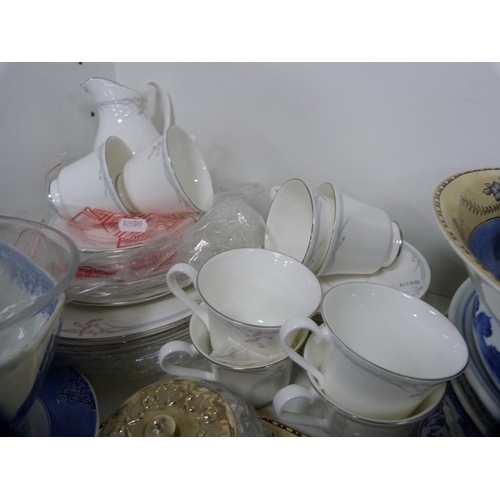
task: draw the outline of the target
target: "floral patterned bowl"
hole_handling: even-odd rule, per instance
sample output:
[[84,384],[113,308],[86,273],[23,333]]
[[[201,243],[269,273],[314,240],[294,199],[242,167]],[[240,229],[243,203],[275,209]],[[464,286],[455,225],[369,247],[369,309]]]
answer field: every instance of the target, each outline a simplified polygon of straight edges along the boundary
[[435,190],[433,204],[436,217],[440,228],[452,247],[464,263],[473,284],[482,301],[496,319],[500,322],[500,168],[489,168],[458,173],[444,180]]

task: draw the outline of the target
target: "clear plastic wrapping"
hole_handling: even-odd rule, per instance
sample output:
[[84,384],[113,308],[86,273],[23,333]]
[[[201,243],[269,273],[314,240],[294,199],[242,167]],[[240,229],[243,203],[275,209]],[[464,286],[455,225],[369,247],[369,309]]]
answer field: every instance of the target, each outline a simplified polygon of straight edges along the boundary
[[[170,293],[165,278],[167,272],[176,262],[188,262],[198,268],[212,255],[232,248],[264,246],[265,223],[261,215],[249,205],[255,197],[261,195],[262,187],[258,184],[233,183],[230,189],[216,191],[208,210],[202,213],[180,213],[168,215],[148,214],[128,215],[82,206],[76,215],[68,220],[58,213],[49,199],[45,223],[71,237],[79,249],[79,266],[76,276],[66,291],[68,301],[94,305],[123,305],[144,302]],[[46,176],[47,186],[56,177],[67,161],[63,161]]]
[[183,239],[183,243],[178,255],[179,262],[186,262],[198,269],[211,257],[224,251],[237,248],[260,248],[264,247],[265,229],[265,222],[261,214],[251,207],[250,203],[254,197],[259,195],[261,191],[261,186],[257,184],[242,184],[233,189],[215,194],[211,209],[201,214],[196,224],[187,230]]

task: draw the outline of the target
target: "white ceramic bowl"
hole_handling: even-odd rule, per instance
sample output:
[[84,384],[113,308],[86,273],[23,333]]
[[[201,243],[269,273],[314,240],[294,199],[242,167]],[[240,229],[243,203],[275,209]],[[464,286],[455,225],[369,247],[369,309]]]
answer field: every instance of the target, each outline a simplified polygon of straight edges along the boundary
[[61,329],[60,318],[65,298],[65,289],[72,280],[78,265],[78,252],[74,243],[63,234],[45,225],[30,221],[9,217],[0,217],[0,408],[0,425],[14,433],[29,410],[54,352],[56,337]]
[[495,250],[498,246],[497,240],[500,233],[495,226],[500,223],[500,168],[492,168],[461,172],[445,179],[435,190],[433,203],[435,215],[442,232],[451,246],[464,263],[471,280],[482,300],[496,319],[500,322],[500,261],[496,259]]

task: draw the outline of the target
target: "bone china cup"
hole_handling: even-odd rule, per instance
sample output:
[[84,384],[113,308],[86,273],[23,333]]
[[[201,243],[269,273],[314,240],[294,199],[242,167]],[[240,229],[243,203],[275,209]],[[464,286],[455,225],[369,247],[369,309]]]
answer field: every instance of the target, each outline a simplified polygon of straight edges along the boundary
[[[332,188],[334,190],[328,196],[334,221],[325,258],[320,268],[316,274],[320,276],[342,274],[372,274],[393,264],[401,253],[403,238],[401,229],[397,222],[391,221],[386,211],[347,196],[338,189]],[[324,184],[320,188],[327,195]]]
[[330,195],[333,195],[333,188],[328,184],[323,185],[317,192],[313,192],[301,179],[291,179],[279,187],[273,187],[271,191],[272,203],[267,217],[266,224],[265,248],[288,254],[300,261],[315,273],[318,271],[324,260],[333,227],[333,216],[329,200],[322,190],[330,189]]
[[113,136],[108,138],[103,144],[89,154],[73,163],[62,168],[57,178],[50,183],[49,190],[49,198],[59,215],[63,218],[69,220],[87,207],[127,215],[131,215],[116,189],[117,178],[122,174],[125,164],[134,155],[122,139]]
[[[241,248],[225,251],[212,257],[205,262],[199,271],[187,263],[176,263],[167,273],[167,284],[172,293],[190,308],[203,322],[210,333],[210,340],[214,350],[223,349],[228,337],[265,356],[282,352],[279,334],[280,328],[286,320],[296,316],[312,317],[318,309],[322,299],[322,289],[318,279],[306,266],[290,256],[262,248]],[[190,298],[177,282],[178,275],[186,276],[191,279],[207,309]],[[295,339],[291,336],[290,343]]]
[[[195,378],[210,381],[217,381],[221,383],[234,393],[239,395],[256,408],[262,407],[271,403],[275,394],[290,382],[293,362],[283,353],[281,359],[265,363],[261,361],[247,366],[240,366],[233,361],[229,363],[211,358],[212,349],[209,333],[204,324],[197,316],[193,315],[190,322],[190,337],[191,343],[178,340],[169,342],[161,347],[158,357],[160,367],[167,373],[182,378]],[[176,353],[185,353],[194,358],[201,358],[205,360],[210,369],[209,371],[185,366],[178,366],[168,359]],[[301,335],[295,344],[295,349],[303,345],[306,335]]]
[[[421,300],[393,288],[378,284],[353,282],[339,285],[329,290],[323,298],[321,309],[324,324],[320,327],[308,318],[297,317],[286,322],[280,332],[282,347],[292,360],[301,366],[318,381],[318,385],[328,399],[345,410],[360,416],[381,420],[400,419],[408,417],[436,386],[461,375],[468,361],[468,348],[461,334],[445,316]],[[324,346],[324,357],[322,365],[319,369],[288,347],[288,336],[305,327],[312,331],[317,342]]]
[[143,151],[137,154],[125,164],[123,174],[118,180],[118,190],[129,202],[127,206],[134,213],[154,213],[162,215],[189,212],[197,212],[208,209],[213,193],[213,186],[209,172],[193,138],[178,126],[171,126],[157,141]]
[[[319,387],[316,379],[311,374],[307,374],[311,386],[307,387],[297,384],[291,384],[279,390],[273,399],[273,407],[278,417],[282,422],[292,425],[313,427],[321,429],[330,436],[339,437],[359,436],[370,437],[399,437],[416,435],[424,419],[432,413],[443,399],[446,388],[446,382],[436,386],[431,392],[407,418],[385,420],[363,417],[344,410],[326,397],[324,393]],[[323,345],[318,345],[312,336],[306,343],[303,356],[318,369],[321,365],[323,360]]]

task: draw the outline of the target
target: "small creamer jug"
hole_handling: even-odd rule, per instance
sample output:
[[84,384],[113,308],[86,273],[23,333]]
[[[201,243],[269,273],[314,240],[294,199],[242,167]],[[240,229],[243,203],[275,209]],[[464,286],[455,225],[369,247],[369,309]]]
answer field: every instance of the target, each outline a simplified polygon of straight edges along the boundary
[[[122,139],[135,154],[145,149],[165,133],[170,125],[171,117],[170,99],[165,89],[158,83],[154,81],[148,81],[145,85],[145,90],[141,92],[129,88],[110,80],[103,78],[90,78],[81,84],[82,88],[91,94],[95,102],[98,111],[99,125],[94,144],[94,150],[102,144],[111,136],[116,136]],[[149,117],[148,100],[148,90],[150,86],[156,89],[160,98],[161,108],[163,116],[163,130],[159,132]]]

